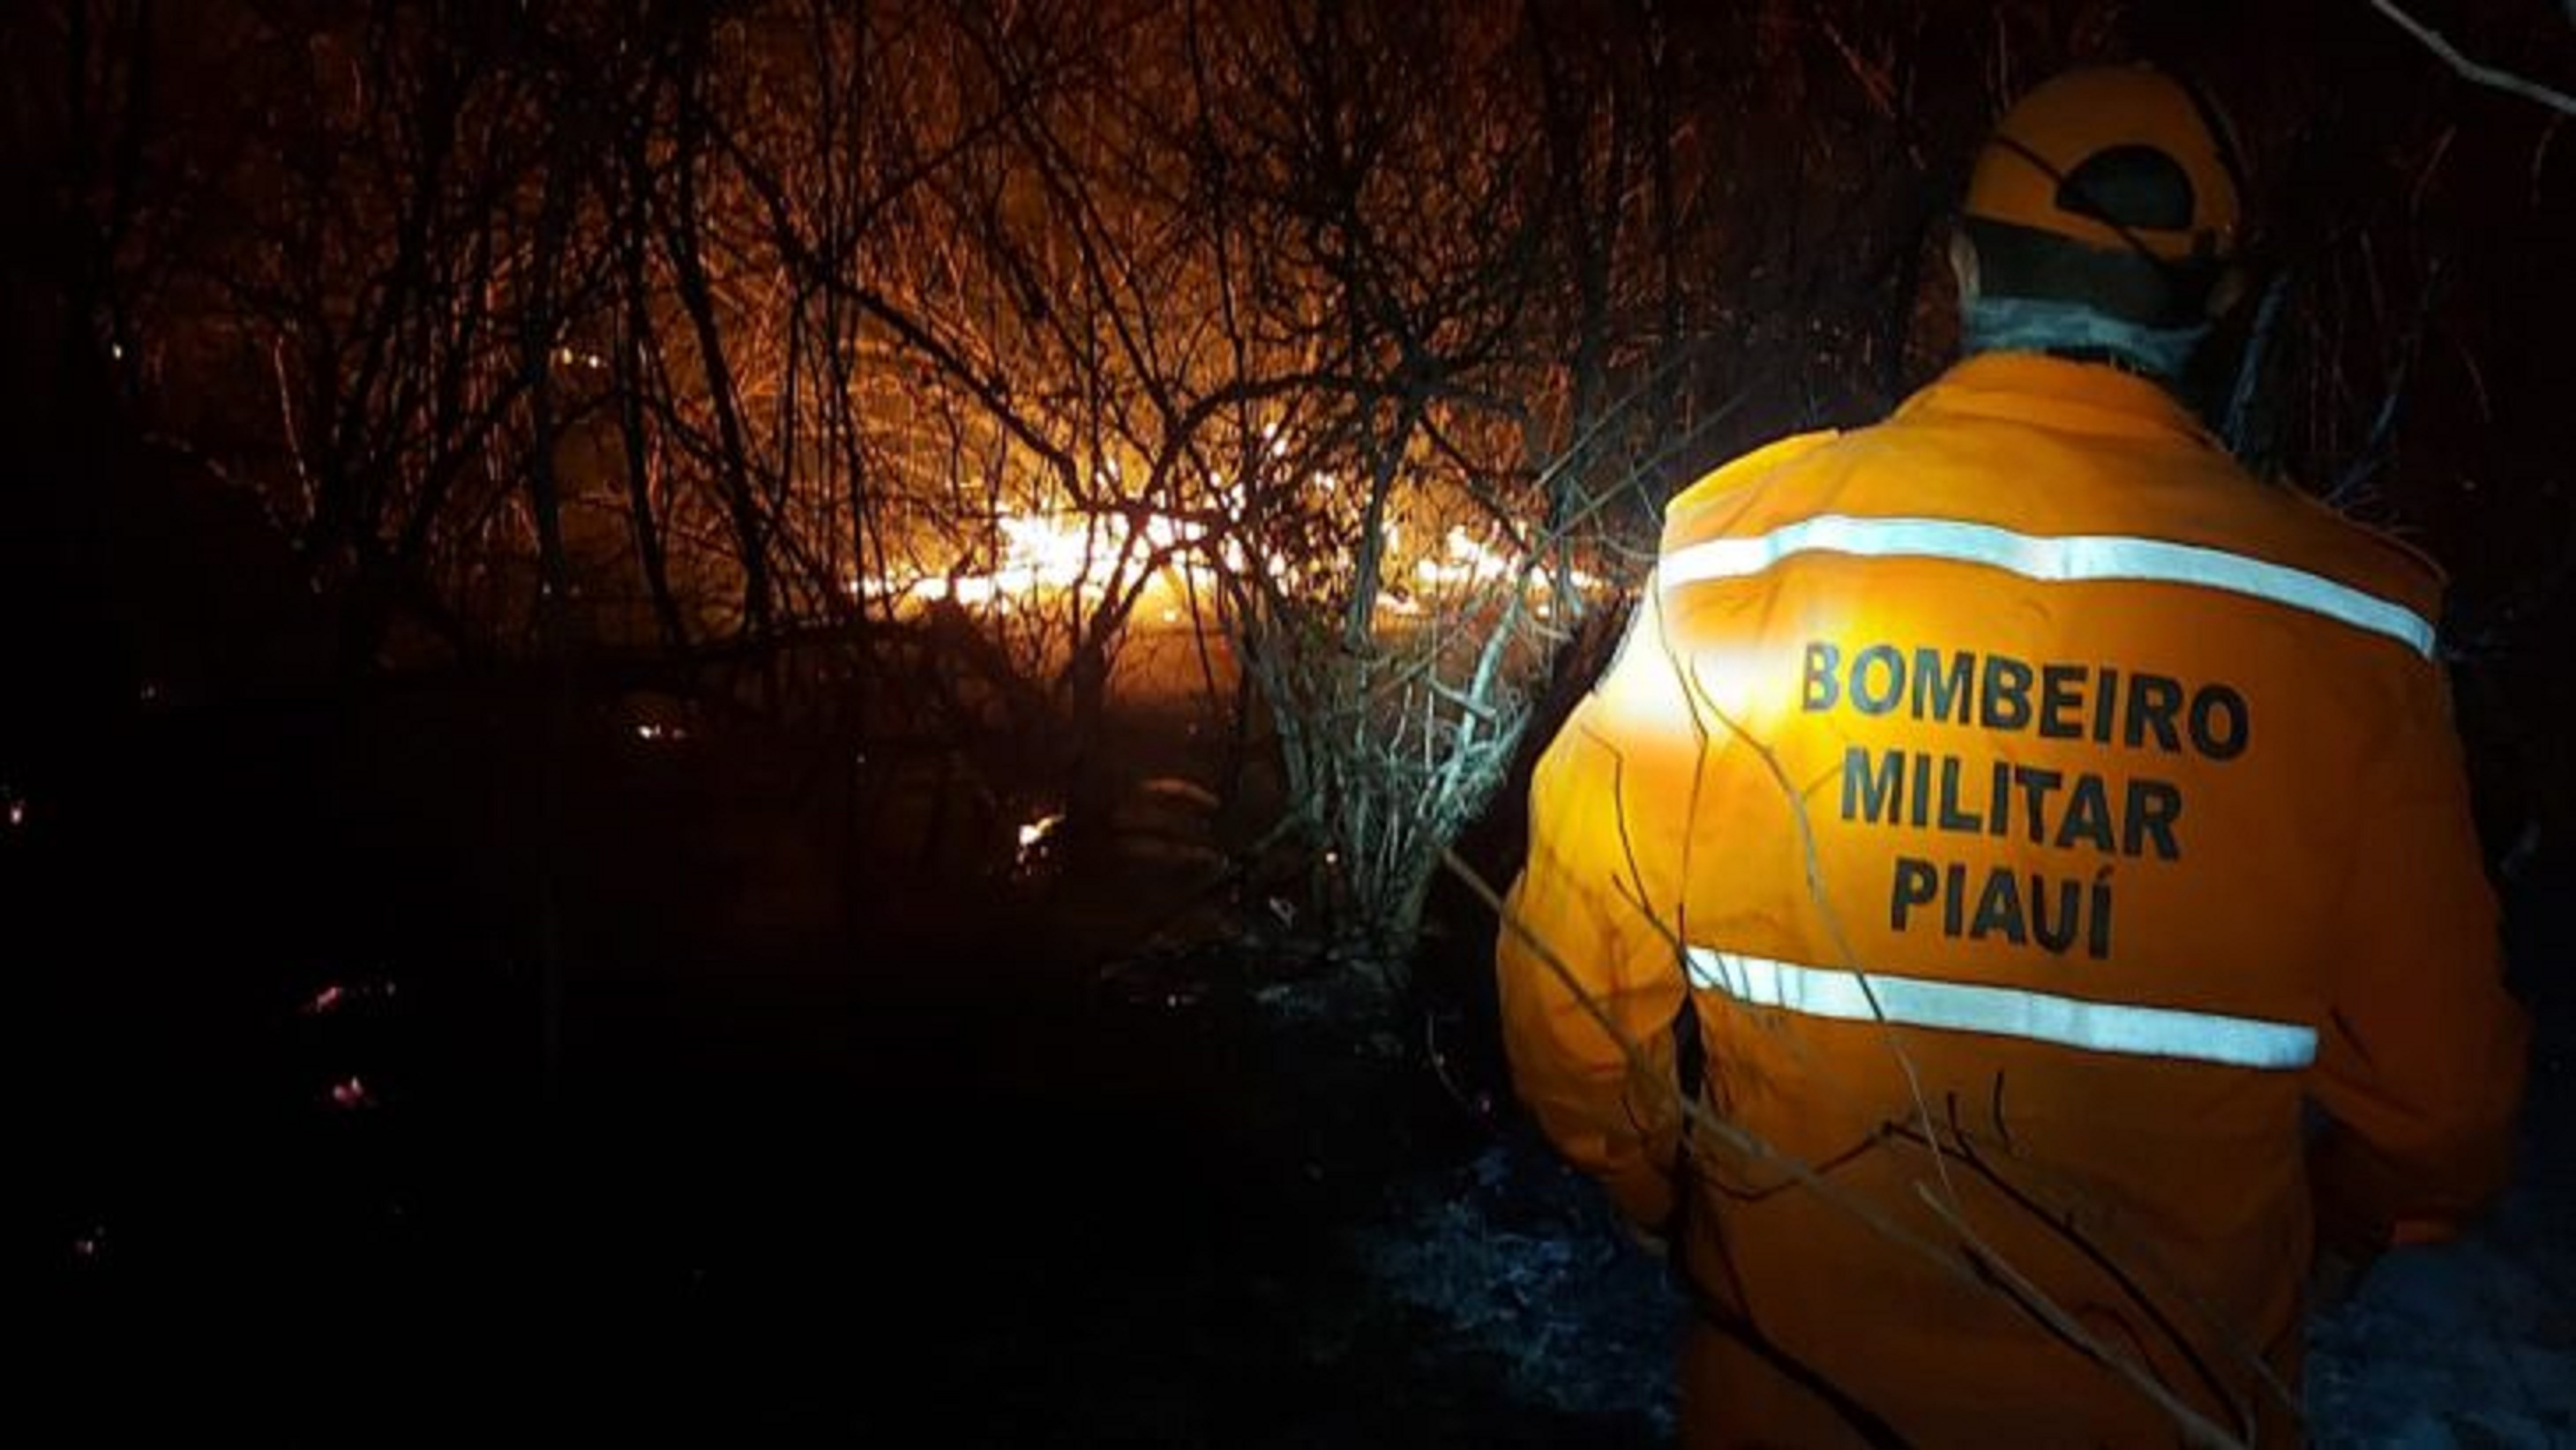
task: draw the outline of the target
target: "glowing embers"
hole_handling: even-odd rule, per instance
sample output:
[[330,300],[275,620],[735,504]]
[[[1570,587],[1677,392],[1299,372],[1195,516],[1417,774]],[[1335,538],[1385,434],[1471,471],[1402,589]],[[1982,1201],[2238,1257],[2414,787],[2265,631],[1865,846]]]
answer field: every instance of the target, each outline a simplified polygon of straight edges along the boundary
[[344,983],[328,983],[299,1005],[299,1014],[310,1017],[329,1015],[367,1004],[387,1004],[398,995],[398,984],[390,980],[372,980]]
[[1065,822],[1063,812],[1049,812],[1020,825],[1017,830],[1017,848],[1015,864],[1024,869],[1035,866],[1049,853],[1051,843]]

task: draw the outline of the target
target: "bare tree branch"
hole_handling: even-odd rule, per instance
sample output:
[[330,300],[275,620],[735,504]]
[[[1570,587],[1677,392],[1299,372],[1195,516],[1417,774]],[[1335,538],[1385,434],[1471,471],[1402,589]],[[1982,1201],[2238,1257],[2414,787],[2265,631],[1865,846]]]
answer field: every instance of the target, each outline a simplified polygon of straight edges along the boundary
[[[2371,6],[2408,33],[2466,80],[2512,94],[2565,114],[2576,115],[2576,97],[2522,76],[2471,60],[2441,34],[2413,17],[2391,0],[2370,0]],[[2576,12],[2571,12],[2571,22],[2576,22]]]

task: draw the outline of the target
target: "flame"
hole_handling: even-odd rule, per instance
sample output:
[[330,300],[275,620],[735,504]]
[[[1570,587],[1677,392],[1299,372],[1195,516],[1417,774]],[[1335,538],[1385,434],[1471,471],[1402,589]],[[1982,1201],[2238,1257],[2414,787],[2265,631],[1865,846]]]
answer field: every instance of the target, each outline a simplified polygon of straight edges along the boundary
[[[1417,560],[1413,571],[1420,582],[1435,589],[1487,584],[1518,574],[1532,593],[1549,588],[1554,570],[1539,556],[1500,551],[1462,526],[1453,526],[1445,535],[1446,558],[1425,557]],[[1599,594],[1605,586],[1602,580],[1581,568],[1567,568],[1566,583],[1585,594]],[[1543,598],[1538,602],[1543,614],[1548,604]],[[1389,526],[1390,546],[1396,536]]]
[[[1185,571],[1201,589],[1213,585],[1202,564],[1186,559],[1187,550],[1208,538],[1206,525],[1159,514],[1148,515],[1139,529],[1116,517],[1088,518],[1082,515],[1017,512],[999,515],[994,522],[1002,543],[1000,557],[991,571],[919,575],[908,580],[882,575],[847,575],[843,586],[854,597],[892,599],[900,605],[949,601],[972,608],[1009,608],[1072,592],[1095,593],[1105,587],[1105,575],[1123,559],[1131,566],[1151,555],[1182,556],[1160,566],[1156,583],[1168,594],[1176,590]],[[1239,514],[1243,500],[1239,488],[1226,494],[1229,512]]]
[[[999,553],[990,569],[976,572],[844,575],[841,586],[852,599],[888,601],[899,611],[946,601],[972,609],[1013,610],[1070,594],[1095,595],[1105,589],[1110,572],[1156,560],[1144,617],[1176,624],[1190,615],[1183,596],[1215,591],[1215,565],[1239,575],[1261,567],[1277,579],[1317,582],[1349,569],[1348,553],[1298,564],[1279,551],[1257,554],[1234,534],[1218,538],[1207,521],[1149,512],[1138,517],[1016,510],[993,518]],[[1392,617],[1425,614],[1442,593],[1520,578],[1534,594],[1554,583],[1550,565],[1513,547],[1500,548],[1462,524],[1441,535],[1441,553],[1412,560],[1410,574],[1415,587],[1389,589],[1378,596],[1379,609]],[[1205,480],[1216,505],[1230,520],[1241,521],[1249,502],[1245,485],[1214,472]],[[1391,518],[1384,525],[1384,549],[1391,559],[1404,560],[1404,526]],[[1598,594],[1605,583],[1582,569],[1568,569],[1566,578],[1579,591]],[[1307,478],[1309,488],[1329,495],[1342,481],[1328,471]],[[1273,427],[1262,436],[1275,454],[1290,441]],[[1115,460],[1103,460],[1098,472],[1113,480],[1119,475]]]

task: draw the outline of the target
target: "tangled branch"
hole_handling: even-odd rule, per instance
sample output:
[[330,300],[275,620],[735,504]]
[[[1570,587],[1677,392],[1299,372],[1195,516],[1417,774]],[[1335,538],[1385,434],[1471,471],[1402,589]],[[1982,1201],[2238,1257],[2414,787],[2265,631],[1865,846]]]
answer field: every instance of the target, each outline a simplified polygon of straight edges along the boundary
[[2466,56],[2444,36],[2411,15],[2390,0],[2369,0],[2373,8],[2409,34],[2462,77],[2474,83],[2516,95],[2567,115],[2576,115],[2576,95],[2569,94],[2511,72],[2477,62]]

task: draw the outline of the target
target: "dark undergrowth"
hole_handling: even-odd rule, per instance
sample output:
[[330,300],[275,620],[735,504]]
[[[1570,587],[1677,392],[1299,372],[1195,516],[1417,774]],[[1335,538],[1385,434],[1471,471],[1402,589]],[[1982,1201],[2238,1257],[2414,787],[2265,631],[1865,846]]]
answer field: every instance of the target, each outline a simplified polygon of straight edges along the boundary
[[[146,716],[37,793],[0,851],[25,1006],[16,1183],[35,1207],[42,1293],[22,1302],[18,1417],[92,1438],[150,1429],[314,1442],[565,1432],[955,1444],[1620,1446],[1667,1443],[1679,1305],[1588,1184],[1555,1162],[1510,1105],[1482,966],[1489,927],[1444,894],[1409,990],[1319,944],[1294,880],[1225,875],[1174,844],[1077,862],[1022,857],[1011,815],[1047,804],[992,792],[978,852],[924,845],[927,817],[884,777],[821,793],[774,740],[644,737],[613,707],[575,715],[557,752],[528,751],[526,718],[504,701],[443,696],[214,716]],[[2471,1243],[2392,1259],[2315,1337],[2316,1438],[2334,1445],[2550,1445],[2576,1432],[2570,1268],[2569,893],[2532,872],[2516,892],[2520,983],[2541,1017],[2525,1182]],[[903,839],[830,845],[853,818]],[[1198,770],[1186,745],[1129,773]],[[955,760],[927,779],[965,790]]]

